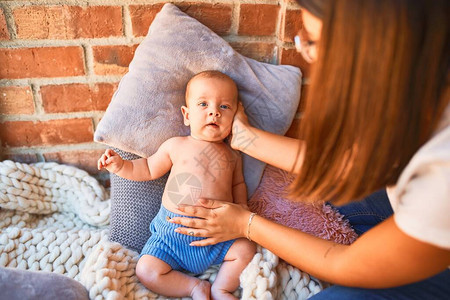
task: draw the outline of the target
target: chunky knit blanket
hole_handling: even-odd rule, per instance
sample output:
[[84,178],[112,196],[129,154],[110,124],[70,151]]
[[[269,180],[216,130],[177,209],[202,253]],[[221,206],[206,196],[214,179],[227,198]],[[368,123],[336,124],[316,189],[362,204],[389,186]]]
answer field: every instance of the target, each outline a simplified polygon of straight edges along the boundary
[[[138,253],[108,240],[108,230],[110,207],[109,195],[100,184],[85,171],[69,166],[53,163],[22,164],[11,161],[2,161],[0,165],[0,266],[17,268],[27,270],[54,272],[68,276],[82,283],[88,290],[91,299],[164,299],[152,293],[140,284],[135,274]],[[242,299],[305,299],[324,288],[324,284],[305,273],[279,260],[277,256],[259,246],[255,257],[241,275],[241,287],[237,293]],[[218,266],[213,266],[199,277],[212,282],[217,274]],[[351,242],[354,237],[347,233],[347,237],[342,242]]]

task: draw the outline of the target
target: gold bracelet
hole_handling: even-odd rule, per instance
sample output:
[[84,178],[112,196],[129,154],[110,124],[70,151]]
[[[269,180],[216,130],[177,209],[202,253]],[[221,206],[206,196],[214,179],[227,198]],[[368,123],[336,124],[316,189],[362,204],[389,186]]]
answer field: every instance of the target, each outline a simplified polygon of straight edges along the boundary
[[250,241],[252,241],[250,237],[250,227],[253,219],[256,214],[257,213],[251,213],[251,215],[249,217],[247,228],[247,239]]

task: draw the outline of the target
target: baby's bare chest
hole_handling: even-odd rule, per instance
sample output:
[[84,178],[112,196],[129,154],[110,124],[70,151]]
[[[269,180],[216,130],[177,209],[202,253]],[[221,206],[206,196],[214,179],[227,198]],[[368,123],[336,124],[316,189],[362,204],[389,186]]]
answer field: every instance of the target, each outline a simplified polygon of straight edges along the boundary
[[184,149],[178,149],[176,157],[173,165],[172,172],[186,172],[191,173],[198,177],[200,180],[217,184],[219,181],[226,185],[231,184],[233,174],[236,164],[236,155],[225,145],[218,145],[211,143],[201,147],[187,147]]

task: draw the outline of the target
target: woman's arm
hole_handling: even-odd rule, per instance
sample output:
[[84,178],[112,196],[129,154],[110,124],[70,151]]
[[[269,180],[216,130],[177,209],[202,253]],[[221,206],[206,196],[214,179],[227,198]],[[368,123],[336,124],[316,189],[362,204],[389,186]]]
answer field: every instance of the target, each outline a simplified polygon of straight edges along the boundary
[[245,114],[243,106],[240,104],[234,119],[232,131],[232,135],[231,146],[235,149],[239,150],[257,159],[284,170],[291,172],[297,173],[300,168],[301,156],[296,164],[296,158],[299,157],[300,151],[303,147],[303,143],[300,140],[284,136],[277,135],[251,126],[248,122],[247,116]]
[[282,258],[300,269],[326,281],[341,285],[368,288],[387,288],[407,284],[427,278],[444,270],[450,265],[450,251],[427,244],[410,237],[400,230],[392,217],[367,232],[351,245],[342,245],[315,237],[294,229],[277,224],[256,215],[251,226],[251,238],[260,245],[270,250]]
[[235,168],[233,172],[232,189],[233,202],[237,204],[239,204],[245,208],[248,209],[247,202],[247,188],[244,179],[242,167],[242,159],[239,153],[236,153],[236,163]]
[[254,217],[249,229],[247,225],[250,213],[239,206],[224,202],[203,199],[200,203],[207,208],[195,207],[181,207],[188,216],[196,216],[204,219],[180,218],[173,218],[172,222],[188,226],[180,228],[176,231],[187,235],[189,231],[196,231],[196,236],[210,237],[192,244],[196,246],[202,246],[212,244],[234,238],[249,236],[252,240],[271,251],[289,263],[319,278],[332,283],[348,286],[372,288],[386,288],[414,282],[431,276],[446,269],[450,262],[450,251],[421,242],[404,234],[396,225],[392,217],[366,233],[350,246],[342,245],[321,239],[297,230],[273,222],[259,216]]

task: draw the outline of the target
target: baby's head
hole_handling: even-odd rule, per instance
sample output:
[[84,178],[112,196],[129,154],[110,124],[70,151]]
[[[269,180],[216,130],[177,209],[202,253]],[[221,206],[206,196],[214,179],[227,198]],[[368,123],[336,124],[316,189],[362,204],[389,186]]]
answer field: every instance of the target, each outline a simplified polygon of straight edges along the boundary
[[197,139],[214,142],[223,141],[230,133],[234,116],[237,110],[238,102],[238,91],[235,82],[228,76],[218,71],[204,71],[191,78],[186,87],[186,105],[181,108],[184,118],[184,124],[191,127],[191,136]]

